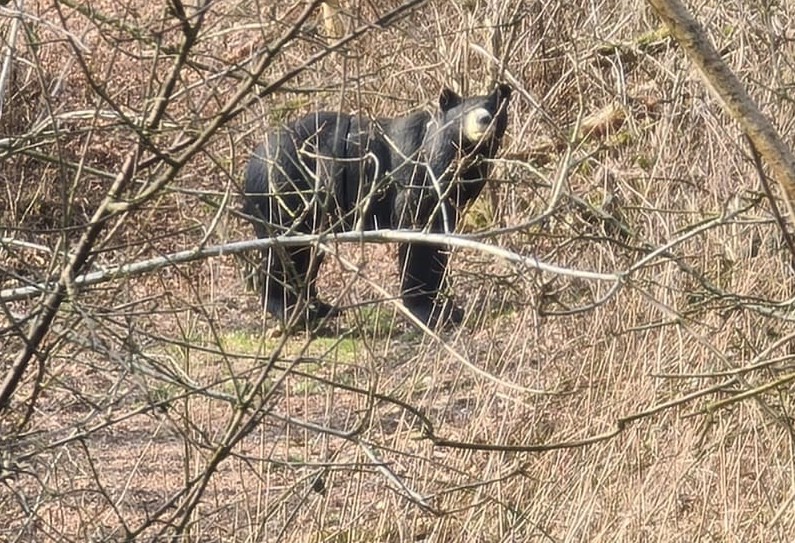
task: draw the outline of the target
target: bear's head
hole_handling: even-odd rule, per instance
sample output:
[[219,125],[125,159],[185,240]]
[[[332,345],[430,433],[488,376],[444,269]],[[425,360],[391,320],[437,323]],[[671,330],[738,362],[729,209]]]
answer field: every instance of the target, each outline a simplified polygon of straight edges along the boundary
[[[421,153],[424,157],[425,168],[422,180],[414,179],[414,186],[426,187],[433,186],[437,195],[449,194],[457,204],[461,205],[476,198],[485,184],[488,166],[479,159],[495,157],[506,130],[511,89],[508,85],[499,84],[490,94],[464,98],[451,89],[443,89],[439,99],[439,111],[428,123],[422,145]],[[453,187],[454,193],[448,193]]]
[[465,154],[477,154],[491,157],[496,151],[507,127],[507,110],[512,90],[508,85],[500,84],[488,95],[464,98],[449,88],[442,89],[439,100],[439,115],[438,124],[440,131],[445,134],[445,139],[449,139]]

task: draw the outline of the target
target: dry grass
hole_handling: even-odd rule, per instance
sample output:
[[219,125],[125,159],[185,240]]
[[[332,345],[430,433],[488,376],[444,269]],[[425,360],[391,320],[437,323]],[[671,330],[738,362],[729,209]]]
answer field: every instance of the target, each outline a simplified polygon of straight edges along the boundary
[[[795,532],[792,409],[792,261],[737,129],[721,112],[673,43],[654,33],[659,24],[641,0],[590,2],[487,0],[471,2],[429,2],[386,29],[372,28],[225,123],[141,208],[111,218],[95,244],[92,268],[130,262],[202,244],[249,238],[252,232],[235,214],[246,156],[268,125],[320,106],[395,115],[432,103],[443,84],[478,93],[495,77],[515,82],[508,141],[494,169],[495,182],[466,218],[465,230],[501,247],[570,269],[625,273],[621,289],[606,299],[611,284],[515,268],[476,251],[455,252],[452,283],[467,312],[466,325],[433,338],[409,327],[376,287],[397,294],[394,247],[343,247],[325,265],[321,294],[348,308],[324,337],[265,338],[266,323],[254,294],[244,291],[237,262],[227,256],[70,292],[9,407],[1,412],[0,539],[11,541],[86,540],[300,541],[313,542],[394,541],[789,541]],[[0,235],[20,243],[0,246],[0,289],[57,276],[140,135],[131,126],[149,113],[183,38],[167,6],[98,0],[91,15],[44,0],[26,3],[0,124],[0,139],[14,137],[13,149],[0,144]],[[145,135],[144,160],[155,148],[175,158],[175,145],[206,130],[270,43],[296,22],[304,3],[213,2],[162,122]],[[711,1],[698,4],[697,16],[755,98],[784,134],[792,133],[792,5]],[[269,83],[327,47],[318,9],[262,74]],[[42,310],[40,299],[0,304],[0,371],[5,375],[23,344],[24,317]],[[346,32],[400,4],[342,1]],[[127,198],[157,180],[168,164],[138,169]],[[0,6],[0,35],[8,37],[17,9]],[[432,424],[435,437],[459,444],[438,447],[422,432],[420,413]],[[359,273],[346,272],[336,257],[358,265]],[[601,434],[606,437],[584,446],[569,446]],[[505,73],[482,50],[495,52]],[[503,29],[495,50],[494,27]]]

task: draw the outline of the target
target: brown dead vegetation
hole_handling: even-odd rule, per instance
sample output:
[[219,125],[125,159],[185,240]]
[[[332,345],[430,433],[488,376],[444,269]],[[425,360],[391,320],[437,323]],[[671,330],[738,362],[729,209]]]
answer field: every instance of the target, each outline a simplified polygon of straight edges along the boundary
[[[481,250],[459,249],[453,255],[453,288],[468,310],[465,325],[433,337],[406,324],[391,302],[398,289],[393,245],[331,244],[320,292],[347,309],[322,335],[269,339],[256,294],[244,290],[238,259],[214,258],[76,289],[66,278],[49,330],[36,348],[8,407],[0,411],[0,539],[11,541],[87,540],[302,541],[788,541],[795,532],[792,410],[792,255],[776,222],[738,127],[725,115],[644,1],[428,1],[377,25],[400,1],[327,3],[215,1],[202,11],[176,2],[41,2],[0,2],[0,59],[13,44],[12,65],[0,93],[0,290],[49,281],[50,294],[131,155],[135,164],[123,189],[108,206],[81,271],[96,271],[184,250],[253,237],[238,215],[241,174],[248,154],[269,125],[321,106],[390,116],[433,105],[442,86],[480,93],[496,78],[516,86],[508,136],[489,194],[470,209],[462,228],[475,239],[567,270],[622,274],[619,286],[584,275],[513,266]],[[707,1],[694,12],[718,50],[783,135],[792,133],[792,7],[787,3]],[[0,374],[4,379],[26,346],[26,333],[47,307],[36,298],[0,303]],[[203,24],[181,67],[162,116],[147,126],[191,25]],[[273,57],[237,102],[234,116],[207,133],[263,58]],[[206,139],[190,157],[182,154],[206,134]]]

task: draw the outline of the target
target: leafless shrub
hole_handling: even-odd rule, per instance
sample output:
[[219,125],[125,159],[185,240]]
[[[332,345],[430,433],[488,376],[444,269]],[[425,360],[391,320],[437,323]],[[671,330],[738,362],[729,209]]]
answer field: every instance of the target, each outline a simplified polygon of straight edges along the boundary
[[[142,539],[335,541],[786,540],[795,528],[791,505],[792,259],[738,128],[723,114],[645,3],[632,1],[331,2],[277,2],[123,3],[118,2],[0,2],[0,158],[0,342],[2,381],[0,409],[0,534],[9,541]],[[241,168],[267,126],[320,107],[394,116],[434,102],[441,85],[478,93],[497,78],[515,85],[509,134],[489,192],[468,210],[460,236],[453,238],[453,286],[468,308],[464,326],[434,334],[411,327],[396,308],[397,280],[390,245],[362,243],[418,235],[403,232],[311,237],[331,255],[320,280],[346,313],[321,336],[269,337],[256,295],[244,291],[233,253],[259,245],[238,216]],[[695,12],[724,58],[783,134],[791,133],[792,13],[787,3],[706,2]]]

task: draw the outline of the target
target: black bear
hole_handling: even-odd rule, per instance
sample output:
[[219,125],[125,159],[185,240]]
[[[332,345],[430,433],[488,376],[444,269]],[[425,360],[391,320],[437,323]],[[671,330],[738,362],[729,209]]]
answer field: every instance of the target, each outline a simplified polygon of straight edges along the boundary
[[[488,167],[482,158],[494,158],[506,129],[511,88],[501,83],[488,95],[463,98],[448,88],[440,93],[438,113],[419,111],[403,117],[370,119],[361,116],[326,111],[314,112],[266,135],[265,142],[256,148],[246,170],[244,212],[248,215],[259,238],[288,234],[360,229],[397,228],[426,229],[431,232],[453,232],[459,208],[478,197],[486,181]],[[310,247],[274,247],[263,252],[263,296],[267,312],[286,322],[295,308],[310,321],[336,314],[333,307],[318,300],[315,281],[323,255]],[[399,249],[402,302],[421,321],[432,327],[440,322],[461,322],[463,310],[437,299],[449,258],[445,247],[428,244],[402,244]]]

